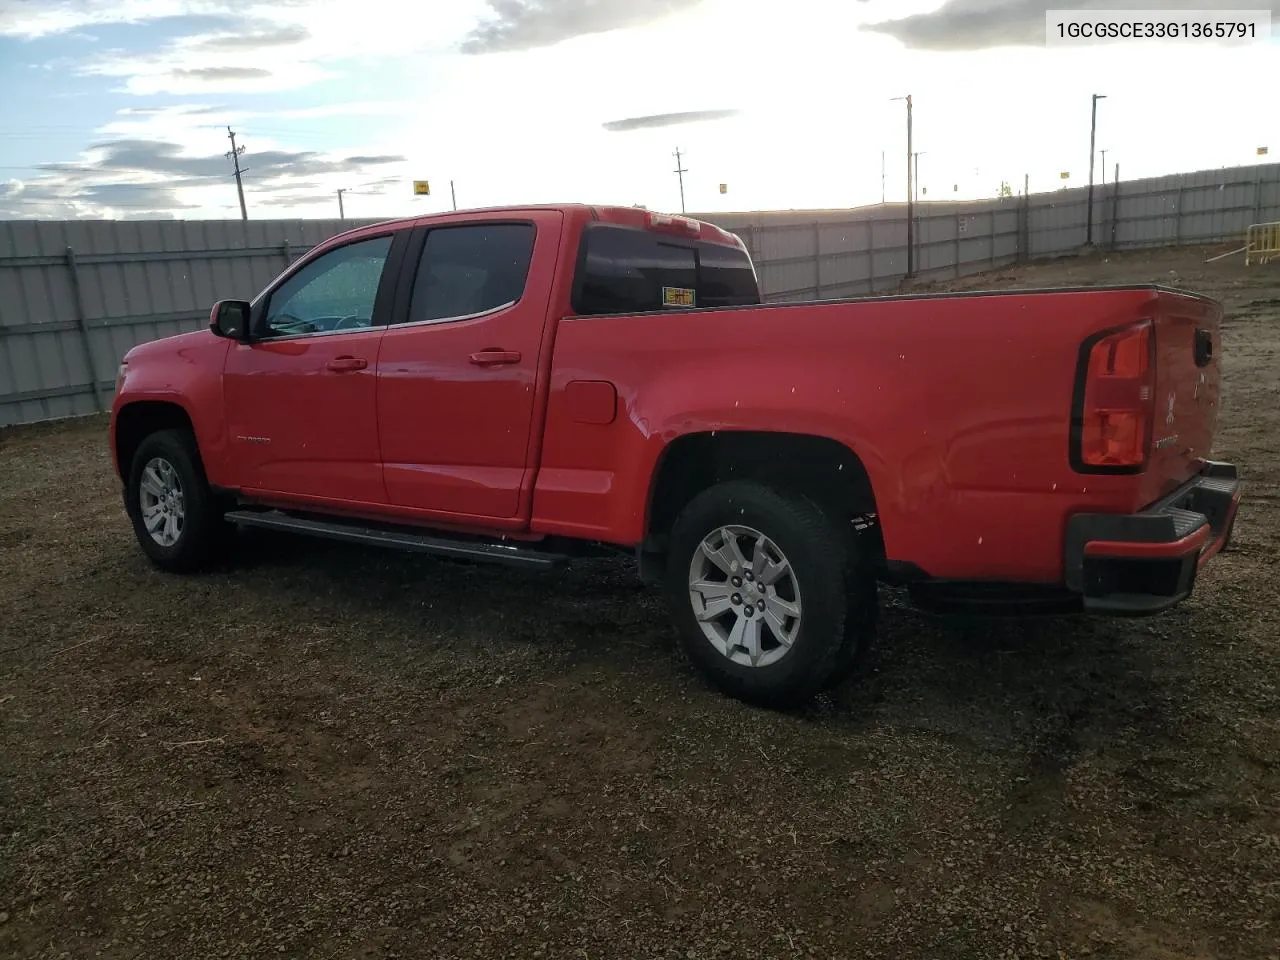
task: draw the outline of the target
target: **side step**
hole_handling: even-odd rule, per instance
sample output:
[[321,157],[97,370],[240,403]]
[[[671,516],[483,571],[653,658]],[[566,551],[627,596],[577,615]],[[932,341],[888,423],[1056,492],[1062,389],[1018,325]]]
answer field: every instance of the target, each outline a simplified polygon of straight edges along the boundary
[[447,557],[496,563],[528,569],[550,569],[568,561],[566,556],[531,549],[520,545],[478,540],[472,541],[424,534],[410,529],[372,526],[338,520],[322,520],[299,517],[279,511],[237,510],[225,514],[226,521],[242,526],[309,535],[369,546],[375,546]]

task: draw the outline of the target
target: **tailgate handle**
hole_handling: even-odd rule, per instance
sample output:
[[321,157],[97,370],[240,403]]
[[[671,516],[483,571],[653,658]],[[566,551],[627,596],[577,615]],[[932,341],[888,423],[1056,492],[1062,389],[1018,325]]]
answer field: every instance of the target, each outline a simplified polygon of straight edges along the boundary
[[1197,368],[1206,366],[1211,362],[1213,355],[1213,343],[1210,331],[1203,329],[1197,329],[1195,335],[1195,361]]

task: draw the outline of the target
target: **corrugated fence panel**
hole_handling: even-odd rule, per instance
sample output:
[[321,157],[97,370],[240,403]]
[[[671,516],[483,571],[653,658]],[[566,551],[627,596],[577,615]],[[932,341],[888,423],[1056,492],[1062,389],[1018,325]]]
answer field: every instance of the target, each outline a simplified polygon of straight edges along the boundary
[[95,386],[108,405],[119,360],[135,344],[195,329],[206,323],[210,306],[217,298],[253,297],[311,245],[366,221],[120,221],[12,222],[0,224],[0,426],[93,413],[99,407]]
[[[138,221],[0,222],[0,426],[86,414],[96,410],[95,381],[108,404],[119,359],[134,344],[201,327],[214,300],[229,297],[252,298],[310,247],[340,232],[371,221],[296,220],[290,221]],[[740,235],[754,256],[764,298],[771,302],[860,296],[897,290],[906,273],[907,223],[903,204],[854,211],[784,211],[700,216]],[[1094,243],[1124,247],[1241,240],[1248,224],[1280,220],[1280,163],[1134,181],[1098,184],[1094,192]],[[939,279],[975,273],[1022,259],[1073,255],[1086,243],[1087,189],[1076,187],[1031,196],[965,203],[922,203],[917,206],[916,277]]]

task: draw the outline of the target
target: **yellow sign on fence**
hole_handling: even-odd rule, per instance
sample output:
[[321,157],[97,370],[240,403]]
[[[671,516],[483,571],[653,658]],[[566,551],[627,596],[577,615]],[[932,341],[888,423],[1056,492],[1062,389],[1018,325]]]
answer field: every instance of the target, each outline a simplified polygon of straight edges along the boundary
[[1246,251],[1245,262],[1247,266],[1253,263],[1264,264],[1280,257],[1280,221],[1274,222],[1249,225],[1246,236]]
[[429,195],[430,193],[429,181],[423,180],[415,180],[413,183],[413,192],[415,196]]

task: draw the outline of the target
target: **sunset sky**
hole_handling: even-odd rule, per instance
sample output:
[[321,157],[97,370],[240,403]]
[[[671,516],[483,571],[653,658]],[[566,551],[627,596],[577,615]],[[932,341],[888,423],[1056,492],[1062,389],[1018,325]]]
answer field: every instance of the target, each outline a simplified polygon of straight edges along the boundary
[[[1098,146],[1127,178],[1257,162],[1257,146],[1280,158],[1280,113],[1256,84],[1280,62],[1277,39],[1240,47],[1187,43],[1046,48],[1045,7],[1113,8],[1118,4],[1014,0],[367,0],[0,0],[0,217],[239,217],[226,126],[244,146],[245,188],[250,218],[337,216],[336,190],[345,188],[347,217],[393,216],[448,208],[451,178],[462,206],[567,200],[680,208],[673,150],[684,149],[689,211],[838,207],[881,200],[881,151],[888,151],[888,199],[905,194],[905,105],[889,98],[913,94],[921,180],[931,199],[993,195],[1003,180],[1044,190],[1087,180],[1090,94],[1100,92]],[[1129,1],[1123,7],[1266,8],[1280,24],[1280,3]],[[411,197],[414,178],[431,180],[433,197]]]

